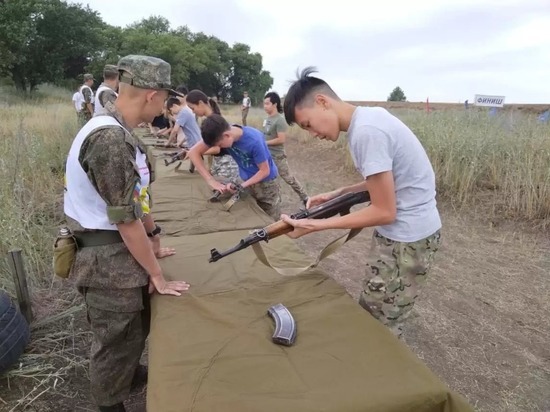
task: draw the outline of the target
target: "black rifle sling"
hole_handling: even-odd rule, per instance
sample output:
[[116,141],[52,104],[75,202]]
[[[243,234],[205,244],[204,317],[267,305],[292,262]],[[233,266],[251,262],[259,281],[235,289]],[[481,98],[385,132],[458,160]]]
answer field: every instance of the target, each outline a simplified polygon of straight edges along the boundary
[[347,242],[359,234],[362,230],[362,228],[357,229],[352,229],[347,233],[332,241],[326,246],[321,251],[314,262],[306,267],[294,268],[280,268],[272,265],[269,259],[265,253],[261,245],[261,242],[254,243],[251,246],[255,253],[257,258],[265,265],[273,269],[283,276],[294,276],[306,271],[317,266],[321,261],[338,250],[342,246]]

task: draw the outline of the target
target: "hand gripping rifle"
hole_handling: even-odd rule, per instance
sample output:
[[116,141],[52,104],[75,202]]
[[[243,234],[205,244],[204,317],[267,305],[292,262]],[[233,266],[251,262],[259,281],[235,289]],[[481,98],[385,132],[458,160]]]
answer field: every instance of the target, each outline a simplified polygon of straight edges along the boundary
[[[334,198],[322,204],[309,209],[302,210],[297,213],[290,216],[293,219],[324,219],[334,216],[338,214],[343,215],[349,214],[350,210],[354,205],[370,201],[370,194],[366,191],[347,193]],[[261,241],[267,241],[292,231],[294,227],[281,220],[271,224],[264,228],[253,231],[250,235],[243,239],[234,247],[223,252],[220,252],[216,249],[211,249],[211,256],[209,260],[210,263],[215,262],[226,256],[246,248]]]
[[174,163],[179,160],[186,160],[189,149],[185,148],[180,151],[172,154],[171,153],[170,159],[164,159],[164,162],[165,166],[169,166],[169,165]]

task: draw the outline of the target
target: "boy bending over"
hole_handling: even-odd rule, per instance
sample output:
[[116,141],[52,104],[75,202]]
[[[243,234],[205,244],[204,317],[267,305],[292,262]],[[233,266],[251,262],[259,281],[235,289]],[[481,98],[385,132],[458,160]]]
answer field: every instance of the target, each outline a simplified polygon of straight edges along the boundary
[[341,100],[325,81],[311,76],[313,68],[306,68],[292,85],[287,93],[284,105],[285,118],[289,125],[296,123],[316,138],[336,141],[342,131],[347,132],[349,147],[355,165],[364,178],[362,182],[310,197],[307,207],[318,205],[344,193],[368,190],[372,203],[367,207],[347,215],[318,220],[310,219],[294,220],[283,214],[282,219],[295,228],[288,236],[296,238],[311,232],[329,229],[375,228],[368,256],[364,286],[359,299],[359,304],[393,331],[397,336],[401,337],[403,324],[410,312],[420,291],[420,287],[425,281],[431,264],[440,244],[441,219],[436,204],[435,176],[429,159],[421,143],[407,126],[382,107],[357,107]]
[[278,172],[263,136],[262,132],[251,127],[235,125],[229,125],[221,115],[213,114],[205,118],[201,126],[202,140],[193,146],[188,154],[189,158],[201,175],[214,190],[218,190],[223,193],[228,192],[234,193],[236,188],[230,183],[225,185],[217,181],[209,172],[201,160],[201,155],[210,154],[228,154],[232,156],[239,168],[239,174],[243,182],[241,186],[248,189],[259,205],[273,220],[279,220],[281,200],[279,184],[277,180]]

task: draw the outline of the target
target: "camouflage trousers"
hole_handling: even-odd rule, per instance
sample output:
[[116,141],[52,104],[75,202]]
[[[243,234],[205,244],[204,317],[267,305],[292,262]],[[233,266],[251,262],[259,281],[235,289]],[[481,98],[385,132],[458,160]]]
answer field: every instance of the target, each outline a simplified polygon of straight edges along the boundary
[[301,184],[291,173],[289,167],[286,154],[279,155],[273,155],[272,157],[277,167],[280,176],[294,191],[300,198],[304,202],[307,200],[308,196]]
[[125,401],[129,396],[132,380],[144,348],[150,325],[150,299],[147,286],[139,288],[117,289],[79,288],[85,300],[87,311],[87,318],[93,335],[92,340],[89,371],[92,397],[98,406],[109,406]]
[[84,111],[77,112],[77,118],[80,129],[81,128],[90,120],[92,116],[91,115],[86,109],[86,111],[82,110]]
[[238,165],[230,155],[225,155],[221,156],[210,156],[212,163],[210,171],[213,176],[219,176],[224,177],[231,181],[240,182],[240,179]]
[[259,207],[267,213],[270,217],[276,221],[280,219],[281,211],[281,205],[280,186],[277,178],[269,181],[265,181],[255,184],[248,188],[251,195],[256,201]]
[[359,299],[359,304],[390,329],[396,336],[401,337],[403,330],[404,323],[410,314],[417,297],[419,296],[421,287],[425,282],[432,262],[441,242],[440,230],[428,237],[419,241],[407,243],[393,241],[381,235],[375,229],[372,240],[371,252],[368,258],[364,286]]
[[249,111],[249,108],[246,108],[242,109],[242,125],[245,126],[247,125],[247,119]]

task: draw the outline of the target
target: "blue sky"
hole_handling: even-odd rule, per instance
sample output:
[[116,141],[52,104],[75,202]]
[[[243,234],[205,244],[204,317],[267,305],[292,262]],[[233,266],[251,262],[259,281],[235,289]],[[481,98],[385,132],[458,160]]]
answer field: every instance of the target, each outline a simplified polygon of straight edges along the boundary
[[472,101],[475,94],[505,95],[507,103],[550,103],[550,0],[464,0],[366,1],[338,0],[319,7],[319,0],[280,0],[268,3],[255,0],[157,0],[150,2],[99,0],[83,1],[99,13],[107,23],[123,27],[152,15],[166,16],[174,28],[185,24],[192,30],[214,35],[229,43],[242,42],[250,45],[253,51],[261,53],[264,59],[264,67],[274,78],[273,89],[284,95],[297,69],[312,65],[318,68],[318,76],[326,80],[344,100],[385,100],[395,86],[401,86],[409,101],[454,102]]

